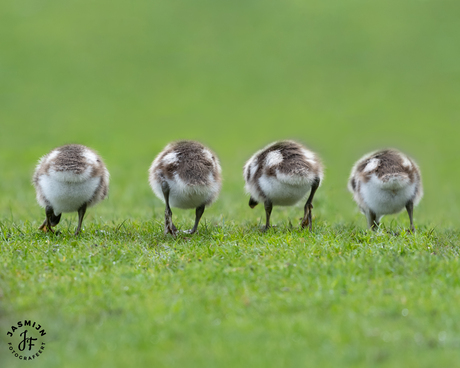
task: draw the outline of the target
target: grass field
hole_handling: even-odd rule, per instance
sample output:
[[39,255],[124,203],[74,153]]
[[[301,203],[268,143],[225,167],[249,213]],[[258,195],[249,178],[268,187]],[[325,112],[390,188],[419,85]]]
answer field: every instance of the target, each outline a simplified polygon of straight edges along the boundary
[[[459,267],[460,183],[458,138],[460,134],[459,1],[266,1],[66,1],[4,0],[0,5],[0,170],[0,366],[69,367],[233,367],[238,366],[259,367],[453,367],[460,366],[460,278]],[[163,236],[163,206],[148,187],[147,170],[156,154],[172,139],[198,139],[212,148],[221,159],[224,183],[219,200],[205,212],[197,235]],[[315,199],[313,233],[297,229],[303,207],[275,208],[271,219],[276,227],[264,234],[259,231],[265,218],[261,205],[251,211],[243,189],[242,166],[252,153],[274,139],[297,138],[319,153],[326,166],[326,178]],[[56,146],[74,142],[94,147],[103,157],[111,174],[110,198],[87,212],[81,237],[73,237],[77,214],[63,216],[58,237],[37,231],[45,213],[36,203],[31,177],[38,158]],[[399,148],[414,157],[422,169],[425,197],[415,211],[416,235],[405,234],[409,222],[405,214],[384,218],[382,230],[374,234],[365,230],[365,218],[358,211],[345,187],[352,164],[367,151],[388,146]],[[32,363],[24,363],[9,353],[6,332],[11,325],[26,318],[40,321],[47,331],[47,349]],[[194,211],[173,210],[176,224],[183,230],[192,226]]]

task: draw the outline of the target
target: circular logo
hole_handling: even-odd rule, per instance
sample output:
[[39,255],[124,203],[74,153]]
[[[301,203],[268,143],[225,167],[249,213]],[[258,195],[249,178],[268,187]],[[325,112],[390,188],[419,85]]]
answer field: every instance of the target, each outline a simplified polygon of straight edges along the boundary
[[9,351],[17,358],[23,360],[33,360],[39,357],[45,349],[45,344],[43,336],[47,335],[45,329],[37,322],[30,320],[24,320],[18,322],[8,330],[7,335],[9,337],[8,346]]

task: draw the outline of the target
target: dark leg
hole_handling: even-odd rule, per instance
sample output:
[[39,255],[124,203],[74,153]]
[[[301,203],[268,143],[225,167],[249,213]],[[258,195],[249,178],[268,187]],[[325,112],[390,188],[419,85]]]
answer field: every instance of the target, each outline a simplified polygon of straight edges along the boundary
[[408,201],[406,205],[406,209],[409,216],[410,222],[410,231],[413,233],[415,233],[415,228],[413,222],[413,203],[412,201]]
[[192,229],[187,231],[187,233],[192,234],[193,234],[197,231],[198,225],[203,214],[205,209],[205,205],[203,205],[196,208],[196,214],[195,223]]
[[376,214],[370,210],[369,210],[367,214],[368,226],[368,227],[374,231],[376,231],[379,225],[379,223],[377,220]]
[[264,229],[264,231],[268,230],[270,227],[270,218],[273,206],[271,201],[267,199],[268,200],[265,200],[264,204],[266,215],[266,225]]
[[312,230],[312,211],[311,211],[313,207],[312,203],[315,193],[318,188],[320,183],[320,179],[316,178],[313,184],[312,184],[310,196],[308,198],[304,208],[304,216],[301,222],[301,227],[303,228],[308,227],[311,232]]
[[39,230],[54,232],[52,229],[52,226],[57,226],[60,221],[61,215],[60,213],[57,217],[54,213],[54,211],[52,207],[48,205],[45,210],[46,216],[46,218],[42,225],[39,228]]
[[44,222],[42,224],[39,228],[39,230],[41,230],[45,232],[48,230],[47,225],[47,218],[45,218]]
[[59,223],[61,218],[61,214],[60,214],[57,216],[54,215],[54,212],[53,212],[50,218],[50,222],[51,226],[57,226]]
[[250,208],[255,208],[253,207],[257,206],[258,202],[251,196],[249,200],[249,204]]
[[172,221],[172,212],[169,204],[169,200],[170,188],[167,182],[164,180],[161,184],[162,189],[165,201],[165,227],[164,234],[170,234],[174,236],[175,238],[177,230]]
[[78,210],[78,216],[79,216],[77,229],[76,230],[75,235],[77,235],[80,233],[84,216],[86,212],[87,206],[87,205],[85,202]]

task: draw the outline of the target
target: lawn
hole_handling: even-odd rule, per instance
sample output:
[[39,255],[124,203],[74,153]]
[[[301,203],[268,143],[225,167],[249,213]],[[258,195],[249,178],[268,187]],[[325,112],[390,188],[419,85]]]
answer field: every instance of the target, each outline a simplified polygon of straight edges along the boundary
[[[0,4],[0,203],[0,367],[14,367],[26,365],[9,352],[7,330],[18,321],[31,318],[46,327],[46,350],[30,364],[36,367],[258,367],[300,366],[323,367],[460,367],[460,230],[460,183],[458,138],[460,134],[460,24],[460,3],[453,1],[253,1],[88,1],[5,1]],[[224,183],[219,200],[205,212],[197,235],[163,236],[163,205],[148,187],[147,170],[155,156],[171,139],[198,139],[214,150],[222,162]],[[320,154],[326,167],[325,179],[315,198],[313,232],[298,229],[303,206],[273,209],[274,228],[263,234],[260,230],[265,218],[262,205],[250,210],[243,187],[242,166],[254,152],[275,139],[296,138]],[[38,232],[45,211],[37,205],[31,179],[37,159],[56,146],[73,142],[91,146],[102,155],[111,174],[109,199],[88,210],[81,236],[73,237],[77,214],[63,214],[60,236]],[[388,146],[399,148],[416,159],[422,171],[425,196],[414,212],[417,231],[413,236],[405,232],[409,222],[406,214],[385,217],[380,232],[370,233],[345,186],[353,163],[368,151]],[[183,230],[192,227],[195,212],[173,209],[175,224]]]

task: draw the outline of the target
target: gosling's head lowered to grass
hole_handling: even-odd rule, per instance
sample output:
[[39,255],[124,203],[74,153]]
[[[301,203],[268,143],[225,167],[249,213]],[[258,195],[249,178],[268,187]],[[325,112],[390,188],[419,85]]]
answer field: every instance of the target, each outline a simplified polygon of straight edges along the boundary
[[195,233],[205,208],[216,200],[221,188],[221,168],[217,156],[209,149],[200,143],[193,141],[179,141],[168,144],[163,151],[159,153],[153,162],[149,170],[149,181],[153,191],[166,204],[165,215],[165,234],[176,235],[177,230],[172,221],[172,212],[170,206],[184,209],[196,208],[196,217],[194,226],[188,233]]
[[87,208],[96,204],[108,196],[109,173],[100,156],[93,150],[82,145],[73,144],[56,148],[40,159],[33,176],[33,183],[35,187],[37,202],[46,210],[46,218],[39,229],[53,231],[52,227],[58,225],[62,213],[78,211],[79,219],[75,235],[81,231],[82,221]]
[[423,195],[423,191],[420,170],[415,161],[404,154],[394,149],[387,149],[368,154],[363,157],[353,166],[348,184],[349,191],[353,193],[353,198],[367,218],[369,227],[375,230],[378,226],[382,216],[388,214],[395,214],[406,208],[410,219],[410,227],[412,232],[415,231],[413,220],[413,207],[418,204]]
[[279,141],[271,144],[254,154],[247,162],[244,167],[245,190],[250,194],[249,205],[252,209],[260,202],[264,203],[266,214],[266,223],[265,230],[270,227],[270,216],[273,205],[288,206],[293,205],[300,201],[311,190],[304,209],[304,215],[300,226],[312,229],[312,201],[316,191],[323,179],[323,166],[317,155],[300,144],[293,141]]

